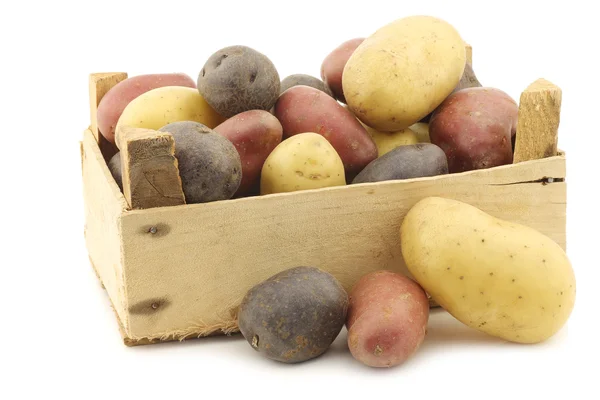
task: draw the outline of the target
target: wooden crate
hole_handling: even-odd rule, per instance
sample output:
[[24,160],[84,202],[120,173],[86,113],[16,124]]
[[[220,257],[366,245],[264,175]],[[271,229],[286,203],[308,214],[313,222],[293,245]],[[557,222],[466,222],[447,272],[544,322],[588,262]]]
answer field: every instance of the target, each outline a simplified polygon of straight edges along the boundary
[[544,233],[565,248],[566,202],[565,155],[547,143],[556,135],[561,90],[542,81],[533,85],[521,95],[516,158],[530,160],[490,169],[426,178],[363,184],[200,204],[132,210],[108,170],[106,160],[116,150],[97,133],[96,108],[103,95],[114,85],[128,76],[122,72],[90,75],[91,127],[84,132],[81,148],[85,210],[85,236],[91,262],[110,298],[126,345],[146,344],[236,331],[237,308],[246,291],[255,284],[282,270],[299,265],[316,266],[333,273],[348,290],[360,276],[374,270],[385,269],[407,273],[400,251],[399,230],[404,215],[419,200],[428,196],[442,196],[467,202],[497,217],[530,226]]

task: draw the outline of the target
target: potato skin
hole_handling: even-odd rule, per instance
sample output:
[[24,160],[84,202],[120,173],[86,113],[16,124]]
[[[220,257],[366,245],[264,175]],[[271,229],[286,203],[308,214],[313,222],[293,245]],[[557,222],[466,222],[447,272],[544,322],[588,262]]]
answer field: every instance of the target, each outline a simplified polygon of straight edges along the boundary
[[202,203],[220,200],[225,200],[231,198],[237,190],[241,182],[242,172],[240,157],[234,145],[228,140],[202,124],[191,121],[182,121],[169,124],[161,128],[160,131],[172,133],[175,143],[175,156],[178,161],[179,171],[186,203]]
[[329,96],[318,90],[307,86],[296,86],[289,89],[280,96],[275,106],[275,115],[282,124],[284,138],[306,132],[314,132],[320,134],[328,140],[342,159],[346,173],[353,177],[369,163],[377,157],[377,147],[361,123],[355,118],[353,114]]
[[196,89],[185,87],[168,86],[151,90],[139,96],[128,104],[119,119],[117,125],[136,127],[157,130],[170,123],[184,121],[192,121],[200,123],[212,129],[225,119],[214,111],[206,101],[200,95]]
[[346,183],[343,162],[333,147],[323,136],[310,132],[306,133],[299,134],[285,140],[274,149],[264,162],[261,174],[261,194],[278,193],[345,185]]
[[169,74],[152,74],[135,76],[124,80],[120,82],[108,91],[101,100],[98,106],[97,113],[98,127],[103,136],[111,143],[115,143],[115,128],[120,117],[126,106],[133,100],[142,94],[156,88],[168,86],[179,86],[192,88],[196,89],[196,85],[192,78],[185,74],[181,73],[171,73]]
[[342,84],[342,76],[345,65],[350,57],[356,49],[365,39],[363,38],[354,38],[343,43],[331,52],[324,60],[321,67],[321,77],[323,81],[330,89],[336,99],[346,104],[346,100],[344,96]]
[[362,277],[353,288],[350,293],[347,323],[348,335],[348,346],[354,358],[371,367],[391,367],[401,364],[417,351],[424,339],[429,315],[429,304],[426,294],[417,283],[405,276],[389,271],[382,270],[370,273]]
[[206,62],[198,76],[197,86],[200,93],[217,112],[227,118],[242,112],[255,109],[270,110],[280,93],[280,80],[278,72],[270,59],[263,54],[251,48],[244,46],[230,46],[215,52]]
[[466,61],[466,54],[464,42],[456,30],[448,23],[437,18],[426,16],[413,16],[397,20],[381,28],[362,43],[354,52],[346,64],[342,77],[343,89],[347,104],[357,117],[367,125],[380,131],[393,132],[404,129],[417,122],[435,109],[454,89],[462,76]]
[[298,363],[317,357],[325,352],[338,335],[345,322],[348,305],[348,297],[346,292],[338,281],[330,274],[313,267],[295,267],[277,274],[250,289],[242,301],[238,315],[239,330],[253,348],[271,359],[287,363]]
[[496,218],[468,204],[454,200],[430,196],[416,203],[408,212],[401,226],[400,235],[402,254],[409,271],[434,300],[460,321],[471,327],[509,341],[524,343],[540,342],[554,335],[566,322],[574,306],[576,286],[572,267],[563,249],[551,239],[531,228]]
[[448,173],[448,166],[445,154],[438,146],[428,143],[418,143],[418,144],[402,146],[398,147],[370,163],[352,182],[353,184],[391,180],[406,179],[440,175]]
[[450,173],[489,168],[513,163],[512,139],[516,131],[518,112],[517,103],[503,91],[492,88],[467,88],[453,94],[444,101],[433,114],[429,126],[431,142],[441,147],[447,155]]
[[287,77],[281,81],[280,92],[281,94],[291,87],[300,85],[312,87],[321,91],[333,97],[331,90],[325,84],[325,83],[317,78],[304,74],[295,74]]
[[262,110],[251,110],[239,114],[227,120],[213,130],[231,141],[236,148],[240,156],[242,168],[242,177],[240,185],[234,197],[241,197],[250,194],[259,193],[260,175],[264,162],[273,150],[282,140],[282,127],[279,121],[269,112]]
[[120,190],[123,192],[122,178],[122,174],[121,161],[120,152],[117,152],[109,161],[107,165],[111,174],[115,180]]

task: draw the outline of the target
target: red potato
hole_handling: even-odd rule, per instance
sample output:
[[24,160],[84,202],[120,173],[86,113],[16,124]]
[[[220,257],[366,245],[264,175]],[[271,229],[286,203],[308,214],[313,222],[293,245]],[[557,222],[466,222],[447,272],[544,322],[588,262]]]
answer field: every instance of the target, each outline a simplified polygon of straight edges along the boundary
[[498,89],[482,87],[475,87],[461,90],[449,96],[436,110],[431,118],[429,126],[431,143],[438,145],[446,153],[450,173],[489,168],[512,163],[513,159],[512,140],[516,132],[518,112],[518,105],[509,95]]
[[133,100],[142,94],[154,89],[167,86],[181,86],[185,87],[196,88],[196,85],[193,79],[187,75],[182,73],[170,73],[168,74],[152,74],[135,76],[122,81],[109,90],[100,101],[97,112],[98,127],[103,136],[111,143],[115,143],[115,128],[120,117],[127,105]]
[[284,139],[300,133],[313,132],[321,135],[329,141],[339,155],[343,162],[346,174],[350,180],[378,156],[377,146],[362,124],[355,118],[353,114],[331,97],[319,90],[306,86],[294,86],[280,96],[275,106],[274,114],[282,124]]
[[261,110],[250,110],[236,115],[215,127],[214,131],[230,140],[236,148],[240,156],[242,165],[242,181],[234,197],[240,197],[258,193],[261,170],[265,161],[274,148],[282,141],[282,127],[280,122],[269,112]]
[[321,76],[323,81],[331,90],[335,98],[344,103],[346,103],[342,87],[342,76],[344,68],[348,60],[356,49],[365,39],[363,38],[357,38],[345,42],[331,52],[324,60],[321,67]]
[[417,351],[424,339],[429,315],[429,302],[423,289],[415,282],[406,276],[388,271],[376,271],[363,276],[354,287],[350,293],[348,315],[346,324],[348,331],[348,346],[354,358],[371,367],[390,367],[400,365]]

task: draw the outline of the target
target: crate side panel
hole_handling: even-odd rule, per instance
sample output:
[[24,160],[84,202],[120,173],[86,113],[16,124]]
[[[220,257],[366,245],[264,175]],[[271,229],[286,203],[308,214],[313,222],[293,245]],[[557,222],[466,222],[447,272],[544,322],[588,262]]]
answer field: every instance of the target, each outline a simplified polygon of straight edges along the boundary
[[107,292],[122,323],[127,327],[126,292],[123,277],[120,224],[122,215],[127,205],[116,183],[110,174],[94,136],[88,129],[84,134],[82,145],[82,165],[85,211],[85,239],[90,259]]
[[405,214],[418,200],[428,196],[445,196],[470,203],[497,217],[527,225],[543,232],[561,245],[565,246],[565,182],[545,184],[538,181],[549,176],[560,179],[564,177],[564,157],[555,157],[490,170],[406,181],[385,182],[203,204],[127,212],[123,217],[124,255],[130,305],[130,333],[132,339],[157,338],[164,340],[209,334],[215,331],[236,329],[236,310],[246,291],[255,284],[284,269],[301,265],[316,266],[333,273],[348,290],[360,276],[373,270],[386,269],[407,273],[400,251],[399,228]]

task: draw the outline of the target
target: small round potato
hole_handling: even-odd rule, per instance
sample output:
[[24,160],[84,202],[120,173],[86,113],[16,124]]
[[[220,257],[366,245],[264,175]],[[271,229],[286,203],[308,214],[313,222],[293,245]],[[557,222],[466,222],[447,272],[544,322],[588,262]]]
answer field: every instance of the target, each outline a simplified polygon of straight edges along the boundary
[[407,179],[442,175],[448,173],[448,164],[445,153],[438,146],[428,143],[417,143],[419,144],[400,146],[373,161],[358,174],[353,181],[353,184],[360,183]]
[[483,87],[475,87],[461,90],[449,96],[434,112],[429,124],[431,142],[442,148],[447,156],[450,173],[489,168],[513,163],[512,137],[515,136],[518,116],[518,105],[509,95],[499,89]]
[[285,140],[274,149],[264,163],[261,176],[261,194],[266,194],[295,191],[345,185],[346,184],[344,168],[341,158],[330,143],[322,136],[316,133],[308,132],[295,135]]
[[199,75],[197,84],[199,92],[218,113],[227,118],[242,112],[254,109],[269,110],[273,107],[280,93],[280,79],[274,64],[263,54],[246,46],[230,46],[222,49],[213,54],[206,62]]
[[259,190],[261,169],[267,157],[282,140],[282,126],[275,116],[264,110],[251,110],[236,115],[213,129],[232,142],[236,148],[240,156],[242,164],[242,180],[235,197],[258,194]]
[[238,320],[240,331],[254,349],[271,359],[287,363],[297,363],[317,357],[325,352],[338,335],[344,324],[348,307],[348,295],[339,282],[330,274],[314,267],[296,267],[281,272],[252,288],[243,299],[239,309]]
[[324,84],[324,82],[312,76],[304,74],[295,74],[289,76],[282,80],[281,84],[280,93],[284,92],[291,87],[301,85],[305,86],[309,86],[321,91],[333,97],[331,90]]
[[403,275],[383,270],[370,273],[362,277],[353,288],[350,294],[348,317],[346,325],[348,330],[348,346],[354,358],[371,367],[390,367],[402,364],[419,348],[424,339],[429,315],[429,302],[423,289],[416,282]]
[[346,100],[344,96],[342,84],[342,76],[344,68],[348,60],[356,49],[364,40],[364,38],[354,38],[343,43],[331,52],[324,60],[321,67],[321,76],[326,85],[330,88],[335,98],[340,101],[346,104]]
[[122,178],[122,173],[120,153],[121,152],[117,152],[108,162],[108,167],[111,174],[112,175],[121,191],[123,191]]
[[189,121],[182,121],[169,124],[161,128],[160,131],[172,133],[175,143],[175,156],[178,161],[179,171],[186,203],[202,203],[220,200],[230,199],[238,189],[241,181],[242,171],[240,157],[234,145],[228,140],[200,123]]

